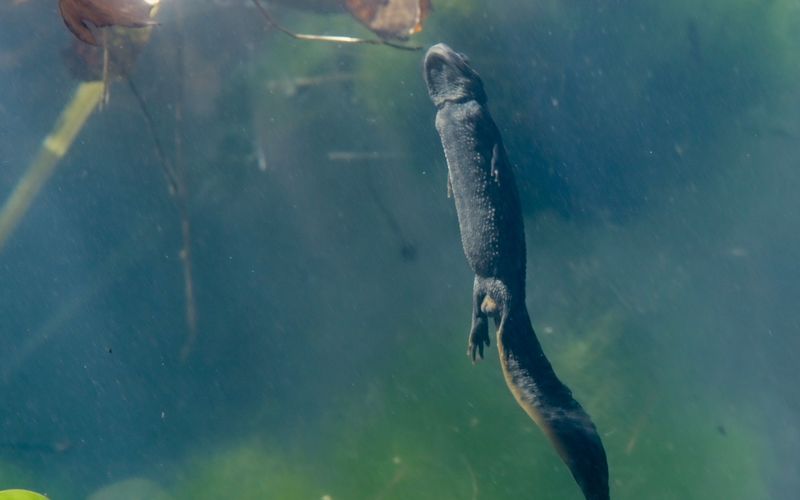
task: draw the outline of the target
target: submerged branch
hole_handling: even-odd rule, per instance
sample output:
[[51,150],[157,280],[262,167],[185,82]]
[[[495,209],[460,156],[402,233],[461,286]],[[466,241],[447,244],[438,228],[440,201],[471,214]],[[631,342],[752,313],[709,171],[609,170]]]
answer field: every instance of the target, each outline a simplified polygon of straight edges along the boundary
[[127,83],[130,90],[137,102],[140,110],[144,118],[149,132],[153,141],[157,157],[166,181],[170,195],[175,196],[178,192],[178,185],[177,174],[174,167],[171,163],[166,155],[163,147],[157,133],[154,120],[142,96],[134,82],[129,75],[125,74],[124,78]]
[[279,24],[269,13],[267,9],[261,4],[260,0],[251,0],[270,26],[297,40],[316,41],[333,43],[354,44],[384,45],[401,50],[414,51],[422,50],[420,46],[412,46],[395,43],[384,39],[366,39],[347,36],[321,35],[301,34],[293,32]]
[[182,249],[180,254],[184,279],[185,311],[185,317],[188,330],[188,334],[180,352],[180,357],[184,362],[192,352],[197,336],[197,318],[193,279],[190,224],[188,215],[184,204],[184,209],[181,214],[182,240]]
[[[185,361],[192,351],[197,335],[197,319],[192,266],[191,235],[191,227],[188,212],[188,190],[186,186],[184,171],[180,167],[180,162],[176,167],[169,159],[158,136],[154,120],[142,95],[133,81],[128,75],[123,75],[129,87],[139,106],[154,144],[155,149],[171,196],[175,199],[179,214],[181,226],[181,243],[180,257],[184,281],[185,317],[188,333],[180,352],[180,358]],[[176,105],[176,116],[175,149],[176,163],[182,158],[181,153],[182,142],[178,125],[181,121],[181,109],[178,101]]]
[[194,287],[191,244],[191,229],[188,206],[188,187],[186,179],[186,172],[183,154],[183,87],[185,79],[185,70],[183,48],[183,13],[180,3],[176,3],[176,10],[176,74],[177,80],[174,113],[174,137],[175,169],[177,184],[177,194],[181,223],[182,247],[180,254],[184,279],[185,315],[188,330],[186,338],[180,352],[180,358],[183,362],[188,358],[192,351],[197,338],[197,319]]

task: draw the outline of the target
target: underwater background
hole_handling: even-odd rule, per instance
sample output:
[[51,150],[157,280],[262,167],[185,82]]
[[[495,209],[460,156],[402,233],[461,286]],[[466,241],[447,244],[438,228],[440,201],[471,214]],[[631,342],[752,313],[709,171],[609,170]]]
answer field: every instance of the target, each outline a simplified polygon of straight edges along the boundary
[[[129,76],[151,115],[152,129],[128,84],[115,82],[105,109],[93,115],[0,251],[0,488],[28,488],[58,499],[579,499],[581,493],[548,441],[510,397],[493,347],[476,367],[464,356],[470,318],[472,275],[463,255],[453,201],[447,197],[446,166],[421,73],[422,52],[294,40],[268,26],[247,1],[164,0],[158,23]],[[465,53],[481,75],[516,173],[526,217],[529,310],[538,336],[555,369],[595,421],[608,453],[612,499],[793,499],[800,488],[800,307],[800,4],[795,0],[500,0],[435,0],[430,18],[409,43],[424,46],[442,41]],[[7,199],[79,83],[67,60],[72,40],[51,0],[0,3],[0,197]],[[197,336],[187,327],[181,210],[166,186],[157,143],[184,166]],[[278,19],[298,32],[375,37],[350,17],[269,6]]]

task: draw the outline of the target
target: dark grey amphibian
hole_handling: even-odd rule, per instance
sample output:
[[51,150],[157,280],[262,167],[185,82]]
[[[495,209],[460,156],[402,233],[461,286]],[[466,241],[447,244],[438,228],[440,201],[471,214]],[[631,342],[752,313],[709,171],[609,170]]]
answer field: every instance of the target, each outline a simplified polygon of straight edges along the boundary
[[424,74],[430,96],[437,109],[436,124],[444,149],[448,167],[449,189],[454,197],[464,250],[468,261],[475,274],[472,325],[468,343],[468,355],[483,357],[484,346],[489,345],[488,318],[494,319],[501,365],[508,386],[519,404],[545,433],[570,470],[587,500],[609,500],[607,460],[601,440],[589,416],[556,375],[545,355],[532,328],[525,302],[526,254],[524,228],[518,192],[500,133],[486,106],[487,99],[481,79],[465,58],[442,43],[429,48],[424,61]]

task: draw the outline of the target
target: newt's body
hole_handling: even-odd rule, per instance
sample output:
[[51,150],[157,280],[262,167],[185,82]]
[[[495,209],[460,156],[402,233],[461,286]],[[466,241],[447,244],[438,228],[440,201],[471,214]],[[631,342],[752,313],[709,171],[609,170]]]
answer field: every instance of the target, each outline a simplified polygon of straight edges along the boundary
[[524,229],[518,191],[500,134],[486,106],[486,97],[480,77],[468,64],[464,57],[443,44],[430,48],[425,58],[424,73],[430,96],[437,108],[436,125],[443,145],[448,166],[449,184],[455,201],[464,249],[468,262],[475,273],[472,326],[468,343],[468,354],[474,359],[483,355],[484,346],[489,344],[488,317],[493,318],[497,327],[498,350],[506,382],[520,405],[546,434],[572,473],[588,500],[605,500],[609,498],[607,461],[600,438],[589,416],[572,396],[571,392],[557,377],[541,348],[530,321],[525,302],[526,253]]

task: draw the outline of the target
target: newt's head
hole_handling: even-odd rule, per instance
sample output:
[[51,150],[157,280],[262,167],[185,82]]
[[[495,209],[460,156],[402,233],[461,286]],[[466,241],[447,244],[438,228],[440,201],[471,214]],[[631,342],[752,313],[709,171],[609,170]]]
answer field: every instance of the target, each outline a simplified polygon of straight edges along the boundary
[[424,60],[424,75],[430,97],[435,105],[439,107],[448,102],[460,102],[475,100],[481,103],[486,103],[486,96],[480,76],[469,66],[467,57],[454,51],[447,45],[441,43],[429,48]]

